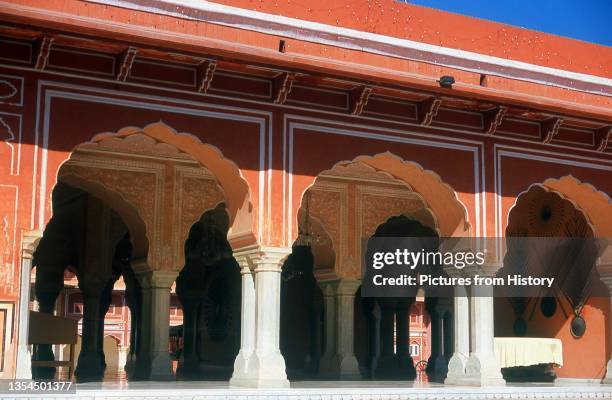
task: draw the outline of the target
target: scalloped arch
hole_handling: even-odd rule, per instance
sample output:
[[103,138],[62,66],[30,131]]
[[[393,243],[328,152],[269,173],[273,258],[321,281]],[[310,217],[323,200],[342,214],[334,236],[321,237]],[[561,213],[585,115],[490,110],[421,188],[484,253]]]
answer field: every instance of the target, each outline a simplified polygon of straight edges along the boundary
[[605,193],[596,189],[593,185],[581,181],[571,175],[567,175],[560,178],[552,178],[545,180],[541,185],[559,193],[574,204],[579,209],[584,213],[594,229],[595,236],[604,237],[612,237],[612,201],[609,196]]
[[[596,235],[596,229],[587,214],[577,203],[560,192],[550,188],[541,183],[537,183],[532,185],[525,191],[518,195],[514,204],[508,213],[508,218],[504,235],[508,236],[508,232],[514,229],[525,229],[520,235],[528,235],[533,234],[549,236],[556,236],[560,234],[560,229],[563,228],[562,223],[568,222],[567,213],[578,213],[584,218],[590,230],[591,234]],[[551,218],[550,222],[540,223],[536,232],[531,232],[527,229],[533,224],[531,212],[532,213],[534,204],[538,205],[537,201],[542,199],[542,194],[552,196],[557,202],[560,213],[552,213],[559,214],[559,219]],[[550,200],[543,202],[550,207]]]
[[442,180],[438,174],[430,170],[426,170],[416,162],[407,161],[389,151],[370,156],[363,155],[357,157],[351,161],[340,161],[333,168],[359,162],[371,167],[377,172],[381,172],[401,181],[421,196],[437,221],[440,234],[447,237],[456,236],[469,236],[471,228],[466,207],[458,198],[453,188]]
[[203,142],[191,133],[178,132],[164,122],[160,121],[148,125],[143,128],[135,127],[127,127],[120,129],[117,133],[108,132],[95,135],[91,142],[98,143],[104,140],[115,138],[125,138],[137,134],[143,134],[156,140],[157,142],[174,146],[178,151],[189,155],[212,173],[217,180],[224,193],[233,233],[242,234],[253,231],[253,224],[252,205],[250,199],[250,189],[237,165],[231,160],[224,157],[221,151],[217,147]]

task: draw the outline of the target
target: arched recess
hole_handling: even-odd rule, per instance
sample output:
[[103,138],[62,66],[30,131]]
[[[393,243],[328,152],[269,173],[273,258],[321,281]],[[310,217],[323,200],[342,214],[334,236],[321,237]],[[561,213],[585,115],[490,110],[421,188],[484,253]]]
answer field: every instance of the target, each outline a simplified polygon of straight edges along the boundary
[[161,121],[147,125],[143,128],[131,127],[124,128],[115,133],[106,133],[98,134],[92,139],[92,143],[97,143],[107,139],[125,139],[135,134],[146,135],[156,141],[158,149],[166,152],[187,154],[213,174],[224,194],[228,212],[230,216],[232,235],[240,235],[253,234],[254,225],[252,213],[253,209],[250,199],[250,190],[237,165],[232,161],[224,157],[221,151],[215,146],[204,143],[195,136],[189,133],[180,133]]
[[[593,280],[584,286],[581,299],[556,289],[540,293],[538,297],[496,298],[496,315],[504,315],[495,321],[496,334],[501,336],[555,337],[563,342],[564,361],[563,368],[555,371],[560,378],[600,378],[607,360],[609,331],[609,299],[600,296],[607,291],[602,281],[604,271],[598,269],[598,276],[593,274]],[[538,254],[537,259],[559,269],[551,273],[561,277],[565,275],[564,267],[575,267],[578,259],[586,269],[580,270],[578,281],[589,276],[588,269],[591,265],[597,268],[597,257],[601,261],[605,250],[609,255],[610,243],[606,241],[612,221],[612,204],[608,196],[588,184],[582,183],[573,177],[568,176],[558,179],[549,179],[543,182],[534,184],[517,196],[515,203],[509,211],[505,229],[507,248],[504,267],[518,259],[522,266],[530,263],[522,257],[530,257],[517,251],[521,242],[510,243],[510,237],[554,238],[567,237],[599,238],[592,251],[586,250],[578,258],[568,257],[550,262],[547,253]],[[585,328],[581,333],[576,333],[574,323],[578,317]],[[589,348],[589,363],[585,366],[582,353]],[[585,241],[585,247],[593,241]]]
[[179,133],[161,121],[142,128],[126,127],[115,133],[102,133],[95,136],[91,141],[79,144],[59,168],[57,177],[85,190],[108,202],[111,207],[117,209],[132,233],[144,238],[136,246],[135,255],[147,262],[135,265],[135,269],[180,269],[184,263],[183,244],[187,237],[190,228],[206,210],[210,210],[223,203],[229,218],[229,235],[238,246],[256,242],[253,211],[249,188],[236,165],[224,157],[216,147],[203,143],[191,134]]
[[[390,153],[385,153],[372,156],[361,156],[351,161],[343,161],[317,175],[313,183],[302,192],[301,203],[296,213],[298,235],[303,234],[306,215],[318,222],[331,240],[336,259],[337,271],[347,269],[349,275],[359,276],[359,263],[361,244],[361,238],[371,236],[376,228],[393,216],[403,215],[433,229],[441,236],[470,236],[470,228],[466,208],[458,199],[455,192],[434,173],[423,169],[418,164],[404,161]],[[349,189],[346,182],[354,182]],[[355,215],[347,215],[355,210]]]
[[386,152],[372,156],[359,156],[352,162],[361,162],[378,170],[386,172],[405,183],[421,196],[437,220],[439,233],[444,237],[463,236],[470,236],[470,225],[466,207],[462,204],[453,188],[442,180],[438,174],[430,170],[426,170],[416,162],[406,161],[390,152]]
[[586,215],[593,227],[596,235],[602,237],[612,237],[612,201],[608,195],[596,189],[593,185],[582,182],[571,175],[567,175],[558,179],[551,178],[544,181],[542,186],[559,193],[569,200]]
[[514,205],[508,213],[508,221],[506,229],[506,236],[558,236],[562,234],[563,227],[575,220],[579,219],[586,222],[585,232],[587,237],[595,236],[597,232],[588,215],[579,205],[559,192],[541,184],[533,184],[529,189],[518,196]]

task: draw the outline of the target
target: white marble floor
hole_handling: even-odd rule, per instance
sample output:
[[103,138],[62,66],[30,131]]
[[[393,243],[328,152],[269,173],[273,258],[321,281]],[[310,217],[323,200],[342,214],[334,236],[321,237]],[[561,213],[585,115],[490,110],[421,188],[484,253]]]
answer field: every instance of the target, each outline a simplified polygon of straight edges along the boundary
[[504,387],[495,387],[485,388],[446,386],[439,384],[390,381],[306,381],[293,383],[289,389],[252,389],[230,388],[226,382],[149,382],[93,383],[77,384],[76,394],[59,394],[47,393],[41,396],[0,394],[0,398],[6,399],[11,398],[78,399],[98,400],[107,399],[144,399],[169,400],[180,399],[219,400],[223,399],[256,400],[274,399],[301,400],[313,399],[320,400],[376,400],[391,399],[395,400],[424,399],[592,399],[612,399],[612,385],[587,384],[583,383],[569,384],[510,384]]

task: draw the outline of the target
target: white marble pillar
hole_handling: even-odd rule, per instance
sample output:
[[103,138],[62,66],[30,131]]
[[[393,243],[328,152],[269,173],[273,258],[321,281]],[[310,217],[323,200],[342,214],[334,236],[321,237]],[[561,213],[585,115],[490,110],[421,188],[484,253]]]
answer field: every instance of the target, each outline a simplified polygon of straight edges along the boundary
[[122,345],[120,345],[118,349],[118,370],[120,371],[124,371],[127,363],[128,355],[130,348],[130,346]]
[[241,298],[241,344],[239,352],[234,363],[234,369],[232,377],[230,381],[230,385],[239,385],[243,382],[249,382],[255,380],[255,368],[253,355],[255,350],[255,326],[256,308],[255,310],[256,298],[253,274],[250,267],[248,257],[249,249],[239,250],[234,252],[234,256],[241,268],[242,291]]
[[354,353],[354,304],[355,294],[360,284],[359,280],[343,279],[322,283],[325,300],[325,324],[326,344],[325,353],[321,361],[320,373],[322,377],[329,379],[347,380],[360,378],[358,362]]
[[324,301],[324,326],[325,344],[324,353],[321,359],[319,371],[319,375],[323,378],[333,378],[337,373],[335,366],[335,361],[336,349],[335,345],[336,339],[336,315],[335,317],[336,305],[335,293],[336,289],[336,281],[327,281],[319,283],[323,291]]
[[360,281],[351,279],[343,279],[337,282],[336,291],[336,340],[335,344],[336,350],[336,358],[335,363],[338,373],[337,377],[341,380],[354,379],[360,379],[359,367],[354,352],[354,302],[355,294],[360,285]]
[[169,380],[174,379],[168,347],[169,339],[169,312],[171,287],[177,276],[177,271],[148,271],[137,275],[142,289],[142,324],[141,335],[142,340],[139,353],[137,357],[137,367],[140,371],[136,374],[140,377],[147,377],[152,380]]
[[[255,276],[255,349],[244,364],[248,366],[244,375],[244,369],[235,371],[230,383],[237,386],[276,388],[289,388],[289,382],[286,375],[285,364],[279,348],[280,314],[280,276],[282,265],[292,249],[283,247],[259,247],[253,248],[244,256]],[[248,350],[244,350],[243,356],[247,355]],[[248,346],[249,340],[244,339]]]
[[466,373],[462,383],[470,385],[481,386],[501,386],[505,385],[505,381],[502,376],[500,366],[497,358],[494,352],[494,315],[493,288],[481,288],[480,293],[473,295],[470,299],[470,326],[472,350],[466,364]]
[[444,383],[448,385],[452,385],[459,384],[465,375],[465,368],[469,355],[470,335],[469,326],[470,322],[469,307],[469,299],[465,287],[455,287],[454,310],[453,320],[454,328],[454,352],[448,364],[448,369],[447,376]]
[[31,379],[31,352],[28,343],[29,321],[29,311],[31,284],[32,259],[38,240],[43,234],[39,231],[24,233],[22,240],[22,258],[20,276],[20,286],[18,323],[16,369],[15,375],[16,379]]

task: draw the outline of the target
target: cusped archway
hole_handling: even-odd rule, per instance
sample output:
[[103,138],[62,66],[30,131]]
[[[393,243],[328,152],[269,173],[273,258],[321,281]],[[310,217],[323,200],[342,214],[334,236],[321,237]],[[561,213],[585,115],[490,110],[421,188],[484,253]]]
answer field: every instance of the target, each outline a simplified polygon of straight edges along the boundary
[[329,238],[335,257],[336,271],[338,277],[349,276],[356,278],[360,275],[359,262],[363,238],[370,237],[378,226],[392,217],[401,215],[417,221],[435,231],[441,236],[470,236],[470,228],[466,209],[457,198],[456,193],[433,172],[425,170],[416,163],[406,162],[388,152],[374,156],[361,156],[352,161],[339,162],[331,168],[318,174],[311,186],[304,190],[296,217],[299,235],[303,235],[308,220],[317,222]]
[[129,229],[134,246],[134,256],[144,262],[137,264],[136,269],[180,269],[184,263],[183,244],[191,227],[205,211],[213,209],[222,203],[229,218],[229,236],[239,238],[240,244],[256,242],[256,235],[249,188],[236,165],[224,157],[216,147],[203,143],[191,134],[179,133],[161,121],[142,128],[130,127],[124,128],[115,133],[100,133],[90,141],[77,145],[58,170],[57,179],[63,181],[88,192],[103,200],[119,213]]

